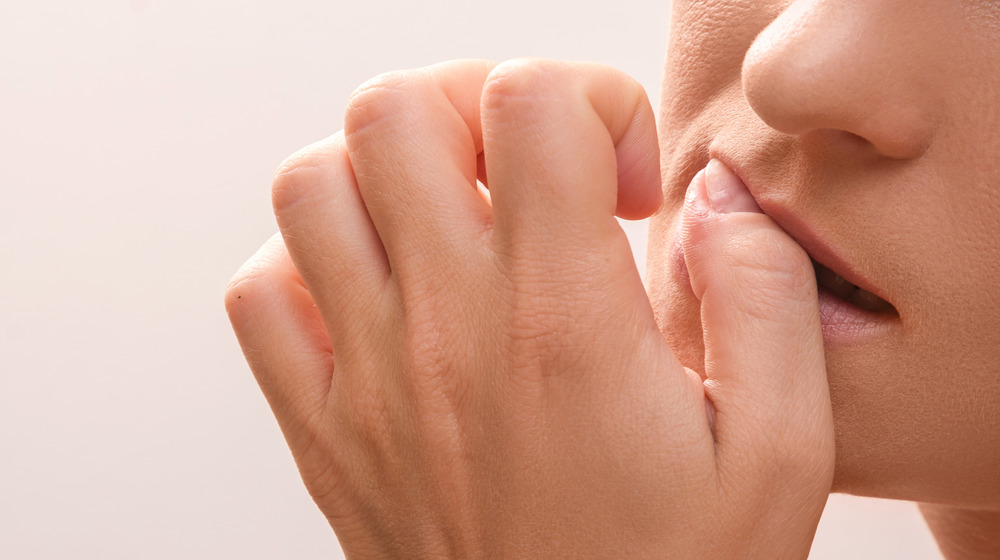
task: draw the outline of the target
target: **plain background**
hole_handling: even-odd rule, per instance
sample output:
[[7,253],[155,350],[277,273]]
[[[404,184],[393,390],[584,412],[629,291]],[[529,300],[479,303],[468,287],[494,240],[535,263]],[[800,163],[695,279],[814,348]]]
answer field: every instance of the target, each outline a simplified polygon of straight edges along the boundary
[[[182,1],[0,2],[0,340],[0,558],[332,558],[340,555],[334,536],[304,490],[279,431],[242,358],[223,311],[222,294],[230,275],[276,229],[270,212],[269,185],[272,172],[286,155],[339,129],[345,100],[356,85],[383,71],[462,57],[507,58],[526,55],[592,60],[619,66],[640,80],[657,98],[670,8],[665,1],[641,0],[584,4],[567,0],[318,2],[313,0],[216,2]],[[811,559],[941,558],[913,505],[834,496],[819,530]],[[628,225],[640,261],[644,261],[643,224]]]

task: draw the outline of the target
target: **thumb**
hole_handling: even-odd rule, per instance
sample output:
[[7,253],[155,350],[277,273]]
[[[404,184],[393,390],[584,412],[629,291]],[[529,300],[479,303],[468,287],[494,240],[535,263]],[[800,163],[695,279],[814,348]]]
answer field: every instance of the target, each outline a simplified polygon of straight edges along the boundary
[[715,407],[714,428],[720,477],[730,477],[729,489],[771,486],[769,500],[779,499],[782,492],[801,503],[804,489],[819,500],[816,522],[832,483],[834,450],[833,425],[814,270],[808,254],[769,217],[763,213],[739,177],[715,159],[695,177],[688,191],[683,220],[683,249],[693,291],[700,301],[705,353],[705,393]]

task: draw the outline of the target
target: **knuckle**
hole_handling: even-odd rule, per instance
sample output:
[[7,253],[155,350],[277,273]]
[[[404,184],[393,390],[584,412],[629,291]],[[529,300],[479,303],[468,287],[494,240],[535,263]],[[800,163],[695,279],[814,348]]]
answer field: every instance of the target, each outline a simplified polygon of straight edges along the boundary
[[379,75],[362,84],[350,95],[345,116],[345,132],[348,136],[356,134],[374,125],[387,119],[405,114],[408,105],[412,104],[415,90],[419,85],[413,71],[396,71]]
[[776,501],[793,497],[799,503],[805,495],[816,497],[825,496],[832,484],[834,461],[832,438],[804,439],[802,427],[775,426],[766,423],[756,426],[757,430],[766,429],[768,433],[744,433],[746,448],[741,452],[743,458],[737,467],[735,462],[730,465],[721,481],[725,484],[727,496],[746,496],[746,488],[756,488],[756,496]]
[[273,209],[279,218],[298,203],[309,199],[314,189],[323,184],[330,159],[330,154],[311,146],[300,151],[287,158],[279,167],[273,178],[271,192]]
[[593,348],[601,343],[602,329],[580,320],[580,316],[564,301],[538,293],[522,293],[514,293],[510,303],[510,314],[504,318],[505,328],[504,344],[510,365],[515,371],[534,372],[543,377],[552,377],[567,374],[580,369],[584,354],[580,348]]
[[528,101],[535,102],[548,96],[554,88],[558,87],[564,66],[559,62],[546,59],[532,58],[520,58],[503,62],[495,67],[488,76],[483,88],[483,107],[493,109],[502,108],[512,103]]

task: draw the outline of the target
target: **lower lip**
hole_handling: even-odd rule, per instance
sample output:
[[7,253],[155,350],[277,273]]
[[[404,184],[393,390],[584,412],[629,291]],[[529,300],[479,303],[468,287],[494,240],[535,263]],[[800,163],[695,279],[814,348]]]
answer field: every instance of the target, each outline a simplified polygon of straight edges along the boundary
[[[825,345],[829,347],[840,347],[858,344],[871,340],[887,332],[899,318],[885,313],[875,313],[861,309],[837,297],[828,290],[818,287],[818,294],[820,318]],[[674,234],[669,253],[672,264],[671,268],[677,285],[684,287],[691,297],[695,297],[690,285],[689,277],[678,227]]]
[[831,292],[823,288],[818,288],[818,295],[820,316],[824,340],[827,346],[843,346],[856,344],[871,340],[877,336],[885,334],[899,318],[887,313],[875,313],[861,309],[837,297]]

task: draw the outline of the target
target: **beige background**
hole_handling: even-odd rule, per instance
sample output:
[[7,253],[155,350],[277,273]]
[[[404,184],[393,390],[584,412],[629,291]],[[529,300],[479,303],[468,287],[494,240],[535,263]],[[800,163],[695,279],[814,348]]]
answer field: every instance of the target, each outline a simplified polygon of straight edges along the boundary
[[[595,60],[623,67],[657,96],[669,12],[666,2],[649,0],[584,4],[567,0],[287,2],[241,2],[95,0],[90,2],[0,2],[0,341],[0,558],[338,558],[336,540],[303,489],[282,438],[243,361],[222,309],[222,292],[230,275],[275,229],[269,209],[269,177],[285,155],[338,129],[345,99],[356,84],[382,71],[460,57],[506,58],[523,55]],[[912,505],[834,497],[819,531],[812,558],[940,558]],[[639,252],[643,252],[642,224],[629,226]]]

